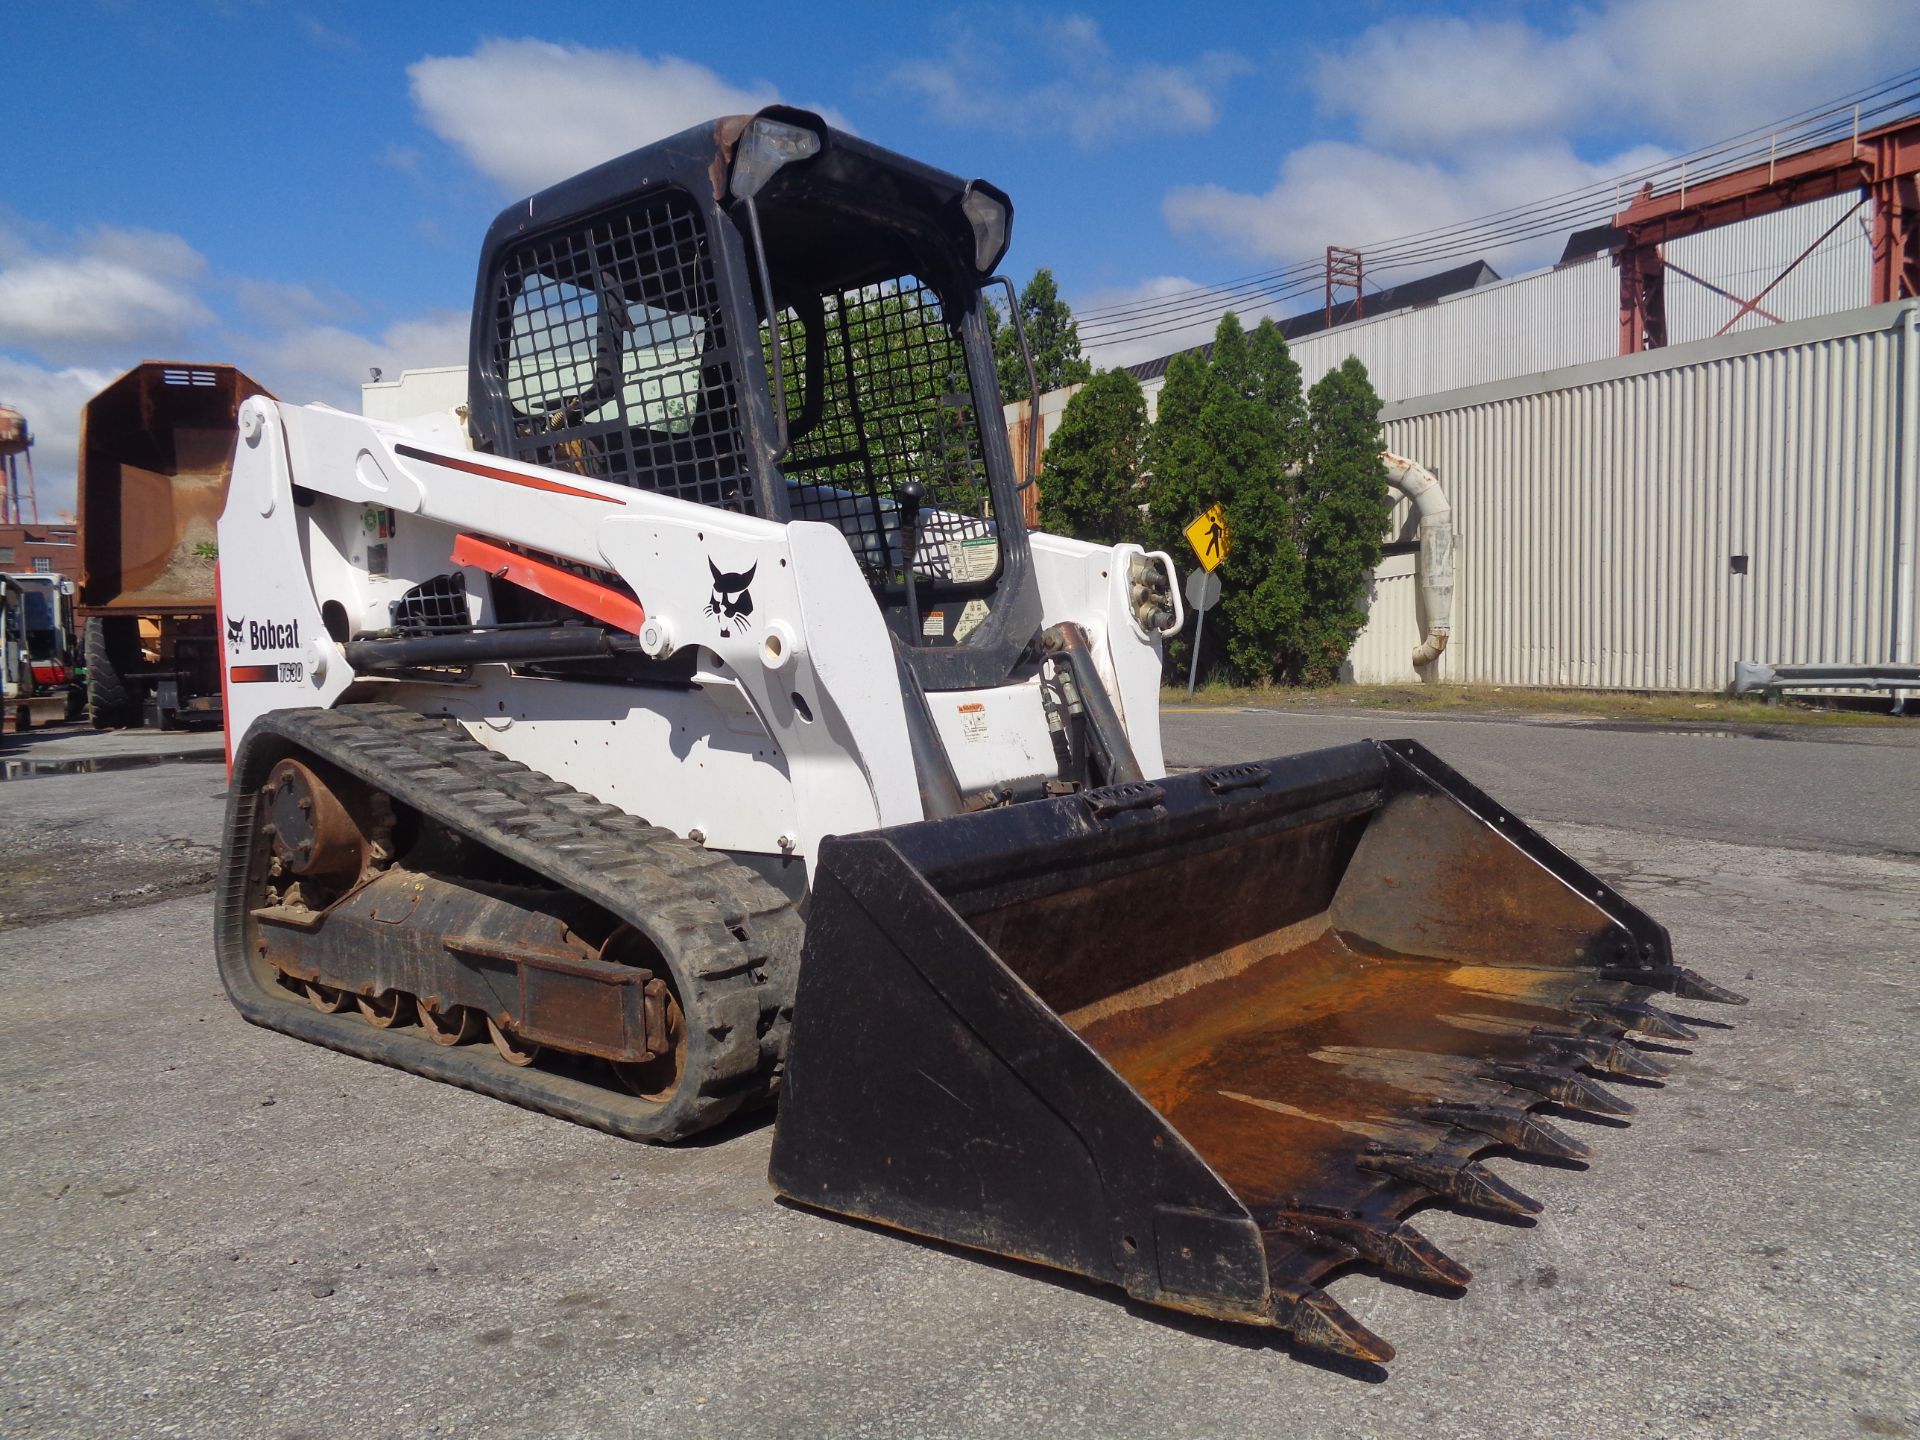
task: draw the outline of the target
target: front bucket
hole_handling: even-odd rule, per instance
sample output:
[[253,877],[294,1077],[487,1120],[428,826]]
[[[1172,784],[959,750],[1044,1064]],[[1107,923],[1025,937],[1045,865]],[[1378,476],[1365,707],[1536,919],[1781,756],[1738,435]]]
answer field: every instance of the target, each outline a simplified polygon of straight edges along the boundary
[[1665,1074],[1627,1035],[1692,1038],[1679,1022],[1643,1002],[1657,988],[1699,999],[1738,999],[1673,965],[1666,931],[1412,741],[1370,742],[830,840],[820,850],[771,1169],[772,1184],[798,1202],[1090,1276],[1167,1307],[1284,1329],[1307,1345],[1380,1362],[1393,1353],[1317,1288],[1329,1271],[1356,1261],[1426,1284],[1464,1285],[1470,1276],[1400,1219],[1432,1199],[1490,1212],[1528,1213],[1540,1207],[1473,1161],[1489,1149],[1578,1159],[1585,1147],[1532,1113],[1545,1104],[1622,1115],[1633,1108],[1591,1076]]

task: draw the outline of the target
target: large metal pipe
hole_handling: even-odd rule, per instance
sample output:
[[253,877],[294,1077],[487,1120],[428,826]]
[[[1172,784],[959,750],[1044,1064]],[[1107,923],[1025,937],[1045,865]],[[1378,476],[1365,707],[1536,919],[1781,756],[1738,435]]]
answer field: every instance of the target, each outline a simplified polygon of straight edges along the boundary
[[1434,475],[1416,462],[1391,452],[1381,453],[1389,485],[1404,494],[1414,506],[1419,520],[1417,536],[1419,545],[1417,584],[1428,622],[1427,636],[1411,654],[1415,666],[1431,663],[1444,651],[1449,641],[1453,587],[1453,532],[1450,506]]
[[1806,664],[1773,666],[1757,662],[1738,661],[1735,666],[1733,693],[1738,696],[1794,688],[1891,689],[1897,694],[1905,688],[1920,686],[1920,664]]

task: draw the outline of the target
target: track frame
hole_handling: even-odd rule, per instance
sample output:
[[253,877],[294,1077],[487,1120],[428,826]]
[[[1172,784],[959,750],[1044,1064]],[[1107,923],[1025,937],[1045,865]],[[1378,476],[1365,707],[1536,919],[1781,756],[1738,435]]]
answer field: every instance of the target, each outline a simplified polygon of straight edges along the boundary
[[[634,1139],[661,1143],[684,1139],[772,1098],[782,1078],[801,941],[801,921],[789,898],[745,866],[486,749],[453,723],[388,704],[353,704],[330,710],[275,711],[255,721],[236,752],[226,818],[216,920],[217,964],[229,997],[247,1019],[266,1028]],[[305,756],[321,760],[437,824],[590,901],[641,932],[666,962],[686,1012],[687,1060],[677,1088],[664,1102],[644,1099],[572,1074],[512,1066],[489,1046],[436,1044],[420,1027],[378,1029],[355,1013],[322,1013],[279,981],[280,970],[256,953],[270,850],[260,829],[260,790],[278,760]]]

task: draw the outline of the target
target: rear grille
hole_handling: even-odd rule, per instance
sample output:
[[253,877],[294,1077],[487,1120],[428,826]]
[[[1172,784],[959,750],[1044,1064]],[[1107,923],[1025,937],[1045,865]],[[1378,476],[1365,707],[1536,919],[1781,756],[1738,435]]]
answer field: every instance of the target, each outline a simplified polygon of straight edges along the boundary
[[398,635],[412,635],[464,632],[472,627],[464,572],[455,571],[434,577],[413,587],[390,605],[391,626]]

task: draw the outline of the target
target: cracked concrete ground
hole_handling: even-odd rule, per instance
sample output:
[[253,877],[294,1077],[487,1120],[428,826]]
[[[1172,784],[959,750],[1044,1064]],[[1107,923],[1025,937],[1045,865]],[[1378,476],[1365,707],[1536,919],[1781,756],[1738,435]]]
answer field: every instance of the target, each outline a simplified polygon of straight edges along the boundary
[[[1752,995],[1744,1010],[1678,1006],[1716,1021],[1629,1127],[1582,1126],[1596,1153],[1586,1170],[1492,1162],[1547,1206],[1525,1227],[1429,1211],[1420,1227],[1477,1275],[1465,1294],[1444,1298],[1357,1274],[1332,1283],[1333,1296],[1400,1349],[1390,1373],[1321,1366],[1254,1334],[1133,1307],[1110,1291],[827,1219],[774,1201],[764,1183],[770,1127],[743,1123],[705,1144],[651,1150],[246,1026],[223,998],[211,964],[210,893],[32,911],[0,938],[0,1392],[0,1432],[27,1435],[797,1435],[1920,1436],[1920,1226],[1910,1200],[1920,1153],[1911,1118],[1920,1100],[1920,862],[1910,833],[1920,750],[1812,742],[1785,745],[1456,721],[1409,725],[1360,716],[1350,733],[1415,733],[1668,923],[1683,962]],[[117,846],[215,843],[223,778],[218,766],[175,765],[0,784],[0,840],[57,822],[44,851],[68,855],[62,895],[124,891]],[[1169,759],[1209,765],[1351,738],[1337,725],[1282,715],[1168,715]]]

